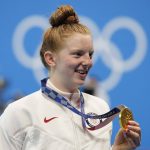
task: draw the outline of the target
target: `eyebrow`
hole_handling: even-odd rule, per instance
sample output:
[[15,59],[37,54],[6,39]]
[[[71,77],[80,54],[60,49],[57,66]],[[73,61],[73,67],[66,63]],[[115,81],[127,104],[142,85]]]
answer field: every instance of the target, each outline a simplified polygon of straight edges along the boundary
[[[72,48],[71,53],[76,53],[76,52],[80,53],[84,53],[86,51],[82,49],[73,49]],[[94,51],[94,49],[91,49],[87,52],[93,55]]]

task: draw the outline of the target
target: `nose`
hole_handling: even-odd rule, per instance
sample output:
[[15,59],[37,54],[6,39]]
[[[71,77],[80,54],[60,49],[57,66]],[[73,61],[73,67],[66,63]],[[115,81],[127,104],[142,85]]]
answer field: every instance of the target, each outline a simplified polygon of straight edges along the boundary
[[91,67],[93,65],[91,56],[89,54],[85,55],[85,56],[83,60],[82,65],[86,67]]

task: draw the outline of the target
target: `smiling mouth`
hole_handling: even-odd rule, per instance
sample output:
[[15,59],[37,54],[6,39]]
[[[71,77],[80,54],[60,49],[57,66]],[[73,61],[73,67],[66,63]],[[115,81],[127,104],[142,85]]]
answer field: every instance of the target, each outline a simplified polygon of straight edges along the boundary
[[80,78],[80,79],[85,80],[86,77],[88,73],[88,69],[79,69],[75,71],[75,72],[79,74]]
[[88,72],[88,70],[77,70],[76,72],[80,73],[81,74],[87,74]]

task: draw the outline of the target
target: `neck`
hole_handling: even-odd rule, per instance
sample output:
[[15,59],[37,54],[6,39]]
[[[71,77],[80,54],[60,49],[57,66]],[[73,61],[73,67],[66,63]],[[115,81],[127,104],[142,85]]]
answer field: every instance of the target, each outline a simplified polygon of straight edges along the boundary
[[62,84],[59,80],[55,80],[52,78],[50,78],[51,83],[57,88],[61,91],[69,93],[74,93],[78,92],[78,88],[77,87],[73,87],[72,85],[72,87],[68,85]]

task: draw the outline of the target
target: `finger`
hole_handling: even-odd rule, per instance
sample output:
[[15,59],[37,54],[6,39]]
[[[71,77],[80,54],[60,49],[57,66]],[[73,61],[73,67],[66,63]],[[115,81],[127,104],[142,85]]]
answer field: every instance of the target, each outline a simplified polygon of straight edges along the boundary
[[135,132],[139,133],[141,139],[141,129],[139,123],[138,123],[135,121],[132,120],[128,122],[128,124],[127,129],[131,130]]
[[129,125],[127,126],[127,130],[131,130],[139,134],[141,138],[141,128],[139,126],[135,126]]
[[128,136],[126,132],[124,132],[124,137],[126,140],[128,144],[129,147],[130,145],[130,148],[135,149],[137,147],[135,142]]
[[133,120],[129,120],[128,123],[128,125],[139,126],[140,126],[139,123]]
[[140,133],[135,132],[131,130],[129,130],[126,132],[126,136],[131,139],[132,139],[132,141],[136,144],[134,145],[139,146],[141,142],[141,138],[139,134]]

